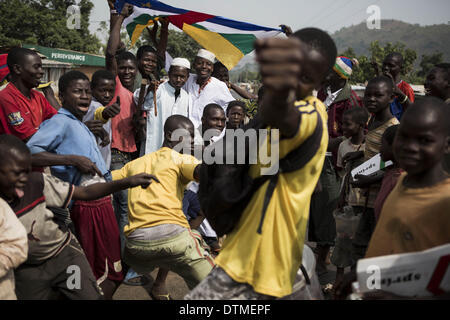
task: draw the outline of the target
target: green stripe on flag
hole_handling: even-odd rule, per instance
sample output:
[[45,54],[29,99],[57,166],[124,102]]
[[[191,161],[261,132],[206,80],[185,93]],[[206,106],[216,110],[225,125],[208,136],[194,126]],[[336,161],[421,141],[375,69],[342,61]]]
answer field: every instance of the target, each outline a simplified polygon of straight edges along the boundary
[[132,19],[134,20],[133,21],[127,24],[126,27],[127,33],[129,34],[130,40],[134,31],[138,25],[147,25],[150,20],[154,20],[156,18],[160,18],[169,16],[167,15],[154,15],[142,14]]
[[252,34],[226,34],[220,33],[221,37],[222,36],[230,42],[235,46],[245,55],[249,53],[254,50],[254,42],[257,38]]
[[209,30],[203,26],[199,24],[193,23],[195,24],[190,24],[195,27],[203,30],[206,30],[211,31]]
[[[257,38],[252,34],[241,34],[235,33],[237,34],[217,33],[219,34],[226,39],[242,52],[245,55],[251,52],[254,48],[253,46],[254,42]],[[203,26],[199,24],[194,23],[192,26],[204,30],[209,30]]]

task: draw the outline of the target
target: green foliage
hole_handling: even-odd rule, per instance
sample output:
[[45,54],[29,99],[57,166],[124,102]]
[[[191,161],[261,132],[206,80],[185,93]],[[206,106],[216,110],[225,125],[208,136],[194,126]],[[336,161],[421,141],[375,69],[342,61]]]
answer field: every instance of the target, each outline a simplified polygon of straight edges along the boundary
[[167,50],[173,58],[178,57],[183,57],[187,59],[192,63],[199,50],[201,47],[196,41],[183,32],[179,32],[175,30],[169,30]]
[[435,53],[430,55],[422,55],[422,59],[420,63],[421,70],[416,74],[420,77],[425,78],[426,76],[433,67],[435,65],[443,62],[443,53],[439,52]]
[[416,84],[423,84],[427,73],[429,72],[434,65],[443,62],[443,53],[439,52],[429,55],[423,54],[421,59],[419,72],[415,66],[415,62],[417,58],[416,51],[406,47],[405,44],[398,42],[394,44],[388,42],[383,48],[378,41],[375,41],[370,44],[369,53],[370,53],[369,57],[365,55],[356,56],[354,48],[350,48],[339,54],[351,58],[358,58],[359,66],[353,69],[353,73],[349,81],[353,84],[360,83],[364,83],[372,78],[376,76],[372,62],[373,61],[377,63],[379,71],[381,72],[381,68],[384,57],[390,53],[395,52],[399,52],[403,55],[404,61],[402,72],[402,78],[409,83]]
[[378,65],[378,69],[381,73],[381,67],[385,56],[393,52],[398,52],[402,54],[404,59],[404,62],[402,70],[402,78],[409,83],[419,84],[424,82],[424,77],[433,65],[442,61],[443,53],[436,53],[432,55],[422,55],[422,61],[420,64],[422,71],[417,72],[414,66],[417,56],[416,51],[406,47],[405,44],[398,42],[394,44],[388,43],[382,47],[378,41],[375,41],[370,44],[369,53],[369,57],[365,55],[357,56],[353,48],[349,48],[340,54],[347,57],[352,58],[356,57],[359,62],[359,66],[353,69],[352,76],[350,80],[351,84],[360,83],[364,83],[372,78],[376,76],[376,74],[372,62],[374,62]]
[[[399,42],[404,43],[406,47],[416,51],[418,57],[425,55],[431,55],[437,52],[442,52],[444,61],[450,61],[450,42],[443,39],[450,39],[450,24],[440,24],[425,26],[416,25],[394,20],[381,20],[381,29],[368,30],[365,22],[347,28],[343,28],[332,35],[340,52],[348,48],[353,48],[356,54],[370,56],[370,44],[378,39],[382,47],[389,42],[394,43]],[[416,68],[420,62],[416,60]]]
[[87,0],[82,0],[79,4],[81,17],[80,22],[80,29],[71,29],[67,28],[67,8],[72,5],[77,3],[72,0],[4,0],[0,2],[0,11],[2,14],[2,22],[0,28],[0,46],[13,46],[25,43],[30,44],[34,44],[48,47],[69,49],[83,52],[98,53],[101,45],[99,39],[95,36],[90,34],[88,29],[89,25],[89,18],[93,5],[91,1]]
[[[186,34],[175,30],[169,30],[168,35],[167,52],[174,58],[178,57],[182,57],[188,59],[192,63],[199,50],[201,47],[198,43]],[[147,44],[153,45],[148,32],[144,31],[141,36],[142,45]],[[158,30],[158,34],[157,38],[159,42],[160,30]],[[138,44],[135,45],[138,47]]]

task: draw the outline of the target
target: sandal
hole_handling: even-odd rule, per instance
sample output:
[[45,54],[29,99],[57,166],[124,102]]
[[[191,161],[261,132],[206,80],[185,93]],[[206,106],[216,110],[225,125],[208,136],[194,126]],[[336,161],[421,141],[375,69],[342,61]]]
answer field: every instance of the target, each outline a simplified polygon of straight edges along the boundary
[[162,294],[154,295],[154,294],[150,292],[150,295],[153,300],[173,300],[171,296],[169,295],[171,294]]
[[147,285],[150,281],[146,276],[142,275],[132,278],[123,280],[123,283],[130,286],[143,286]]

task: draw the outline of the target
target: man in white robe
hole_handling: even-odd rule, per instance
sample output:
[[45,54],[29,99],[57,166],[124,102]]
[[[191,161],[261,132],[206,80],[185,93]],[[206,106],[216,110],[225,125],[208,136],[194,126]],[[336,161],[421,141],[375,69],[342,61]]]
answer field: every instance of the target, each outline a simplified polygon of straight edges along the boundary
[[[155,117],[155,108],[153,94],[151,91],[146,95],[143,106],[143,109],[147,111],[146,124],[146,138],[144,142],[146,148],[141,148],[142,155],[154,152],[161,148],[164,138],[164,124],[167,118],[174,114],[178,114],[189,117],[190,101],[189,95],[183,87],[187,80],[189,75],[190,64],[188,60],[184,58],[174,58],[169,69],[169,80],[158,86],[156,93],[156,102],[157,114]],[[134,94],[135,103],[138,104],[140,89],[137,89]]]

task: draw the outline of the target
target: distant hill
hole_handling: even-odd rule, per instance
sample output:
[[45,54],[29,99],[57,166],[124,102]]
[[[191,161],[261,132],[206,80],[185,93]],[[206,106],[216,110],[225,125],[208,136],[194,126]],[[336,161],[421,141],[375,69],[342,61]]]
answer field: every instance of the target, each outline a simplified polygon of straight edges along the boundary
[[367,55],[371,42],[378,40],[382,46],[388,42],[394,43],[398,41],[404,43],[407,48],[411,48],[417,52],[417,60],[420,61],[422,54],[432,54],[436,52],[442,52],[444,56],[444,61],[450,61],[450,25],[446,24],[442,24],[427,26],[421,26],[417,24],[411,24],[395,20],[381,20],[381,30],[372,30],[368,29],[365,22],[349,27],[343,28],[333,34],[332,36],[336,43],[340,53],[350,47],[352,47],[357,55]]
[[[415,50],[417,54],[417,58],[415,62],[416,67],[420,63],[422,54],[429,55],[441,51],[445,62],[450,62],[450,25],[442,24],[427,26],[421,26],[417,24],[411,24],[395,20],[381,20],[381,30],[372,30],[368,29],[365,22],[349,27],[343,28],[331,35],[335,41],[338,48],[338,52],[342,52],[351,46],[357,55],[368,55],[371,42],[378,40],[381,46],[389,42],[393,43],[400,42],[404,43],[406,47]],[[258,66],[254,59],[254,52],[243,58],[236,67],[230,71],[230,77],[234,80],[242,73],[247,71],[254,72],[258,70]]]

